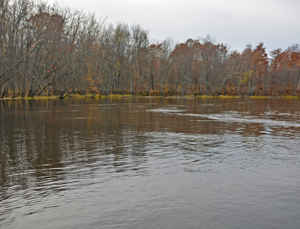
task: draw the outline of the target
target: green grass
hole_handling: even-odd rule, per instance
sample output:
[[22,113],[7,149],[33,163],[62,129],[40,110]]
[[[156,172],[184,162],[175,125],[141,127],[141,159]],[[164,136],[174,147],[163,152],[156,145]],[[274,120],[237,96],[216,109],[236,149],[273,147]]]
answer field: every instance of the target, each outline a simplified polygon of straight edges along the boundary
[[251,99],[263,99],[267,98],[267,96],[250,96]]
[[299,99],[299,96],[283,96],[284,99]]
[[[152,95],[150,96],[132,95],[128,94],[122,95],[117,95],[111,94],[107,96],[101,94],[101,98],[123,98],[142,97],[163,98],[181,98],[181,96],[156,96]],[[40,100],[55,99],[59,99],[59,96],[38,96],[30,97],[26,96],[25,99],[19,96],[14,98],[8,97],[1,99],[0,100]],[[299,99],[300,97],[298,96],[249,96],[245,96],[245,98],[256,99],[276,98],[287,99]],[[241,98],[241,96],[222,95],[218,96],[207,95],[203,95],[199,96],[199,95],[195,97],[198,98],[203,98],[201,99],[208,98],[219,98],[223,99],[232,98]],[[92,94],[81,95],[77,94],[70,94],[69,96],[65,95],[64,99],[74,98],[78,99],[93,98]],[[192,98],[195,96],[191,94],[183,96],[183,98]],[[100,98],[100,94],[97,94],[94,98]]]

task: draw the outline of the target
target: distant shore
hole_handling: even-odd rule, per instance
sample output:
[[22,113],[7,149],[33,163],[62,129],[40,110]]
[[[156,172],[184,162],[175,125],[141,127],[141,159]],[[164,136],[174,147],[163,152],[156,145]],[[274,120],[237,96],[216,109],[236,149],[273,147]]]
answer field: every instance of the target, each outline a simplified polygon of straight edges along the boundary
[[107,96],[105,95],[98,95],[94,96],[91,94],[84,95],[80,95],[76,94],[77,95],[66,95],[65,97],[61,98],[58,96],[45,96],[23,97],[13,97],[15,98],[10,97],[0,98],[0,100],[4,101],[7,100],[11,101],[16,100],[37,100],[58,99],[75,99],[73,98],[80,99],[92,99],[113,98],[192,98],[213,98],[226,99],[228,98],[233,99],[240,98],[261,99],[272,99],[276,98],[281,99],[300,99],[300,96],[239,96],[233,96],[225,95],[227,96],[222,95],[218,96],[203,95],[199,96],[200,95],[194,96],[195,95],[175,96],[152,96],[130,95],[118,95],[112,94]]

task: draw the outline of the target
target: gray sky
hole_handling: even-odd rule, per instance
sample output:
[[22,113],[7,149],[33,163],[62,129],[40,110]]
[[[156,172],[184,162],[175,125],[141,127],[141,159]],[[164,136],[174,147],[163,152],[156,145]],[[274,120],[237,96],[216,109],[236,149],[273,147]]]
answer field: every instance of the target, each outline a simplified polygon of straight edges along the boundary
[[[193,38],[204,37],[208,34],[212,35],[219,42],[226,43],[231,46],[231,50],[243,50],[246,45],[250,42],[254,47],[259,42],[264,42],[268,52],[279,47],[284,49],[293,44],[300,43],[300,0],[191,0],[101,0],[60,0],[60,4],[76,9],[82,9],[87,12],[94,12],[98,16],[108,16],[107,22],[124,22],[130,24],[137,23],[150,31],[150,37],[157,39],[163,39],[167,37],[173,37],[175,41],[184,41],[188,38]],[[56,0],[49,0],[50,3]]]

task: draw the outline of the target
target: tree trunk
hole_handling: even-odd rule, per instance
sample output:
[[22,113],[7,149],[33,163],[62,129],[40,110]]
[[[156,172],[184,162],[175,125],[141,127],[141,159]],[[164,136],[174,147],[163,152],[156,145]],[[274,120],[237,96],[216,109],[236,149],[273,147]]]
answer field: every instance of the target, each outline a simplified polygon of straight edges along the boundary
[[1,98],[7,97],[8,95],[8,86],[5,86],[5,87],[1,96]]

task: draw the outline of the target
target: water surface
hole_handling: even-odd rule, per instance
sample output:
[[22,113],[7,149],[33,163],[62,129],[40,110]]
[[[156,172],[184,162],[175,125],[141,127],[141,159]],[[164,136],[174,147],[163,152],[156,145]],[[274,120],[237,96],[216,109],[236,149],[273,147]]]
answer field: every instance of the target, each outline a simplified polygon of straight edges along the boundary
[[299,100],[269,99],[258,100],[236,99],[132,98],[126,99],[86,99],[19,101],[0,101],[0,228],[150,228],[299,228],[300,196],[300,104]]

